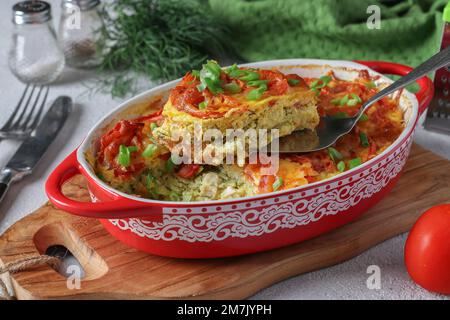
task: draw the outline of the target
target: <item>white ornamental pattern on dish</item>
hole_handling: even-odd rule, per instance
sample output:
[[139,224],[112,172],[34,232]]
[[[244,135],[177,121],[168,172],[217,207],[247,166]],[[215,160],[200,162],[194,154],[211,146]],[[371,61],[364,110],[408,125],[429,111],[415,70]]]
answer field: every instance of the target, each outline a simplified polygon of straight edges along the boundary
[[231,237],[242,238],[270,233],[283,228],[292,228],[305,225],[319,220],[326,215],[334,215],[346,210],[378,192],[400,173],[407,159],[412,141],[408,139],[392,158],[380,168],[363,177],[354,176],[354,182],[328,191],[320,190],[317,194],[310,197],[264,207],[232,212],[211,214],[207,215],[171,214],[164,215],[163,222],[153,222],[134,218],[128,219],[117,219],[109,220],[113,225],[123,230],[128,230],[141,237],[145,237],[155,240],[162,240],[166,241],[179,240],[190,242],[203,242],[220,241]]

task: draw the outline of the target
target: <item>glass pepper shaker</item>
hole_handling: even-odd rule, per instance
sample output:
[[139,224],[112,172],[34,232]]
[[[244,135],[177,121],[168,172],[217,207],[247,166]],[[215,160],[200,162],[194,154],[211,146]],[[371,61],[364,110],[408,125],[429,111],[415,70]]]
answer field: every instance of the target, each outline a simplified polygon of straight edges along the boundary
[[63,54],[58,45],[55,32],[52,25],[51,8],[49,3],[42,1],[25,1],[17,3],[13,7],[13,21],[14,25],[12,37],[12,41],[8,57],[10,70],[20,80],[25,83],[42,84],[53,82],[61,74],[65,64],[65,59]]
[[58,40],[66,58],[67,65],[77,68],[88,68],[98,66],[101,61],[101,55],[98,48],[98,42],[100,35],[100,29],[102,26],[102,22],[99,11],[100,0],[62,0],[62,8],[61,17],[58,34]]

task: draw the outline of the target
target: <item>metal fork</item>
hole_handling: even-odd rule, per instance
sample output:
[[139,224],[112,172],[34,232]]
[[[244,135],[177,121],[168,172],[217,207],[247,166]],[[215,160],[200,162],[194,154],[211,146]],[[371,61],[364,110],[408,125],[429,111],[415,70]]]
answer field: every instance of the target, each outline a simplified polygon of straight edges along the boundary
[[23,139],[29,136],[34,129],[36,128],[40,120],[47,98],[49,91],[49,86],[45,86],[27,85],[13,113],[5,124],[0,130],[0,140],[5,139]]

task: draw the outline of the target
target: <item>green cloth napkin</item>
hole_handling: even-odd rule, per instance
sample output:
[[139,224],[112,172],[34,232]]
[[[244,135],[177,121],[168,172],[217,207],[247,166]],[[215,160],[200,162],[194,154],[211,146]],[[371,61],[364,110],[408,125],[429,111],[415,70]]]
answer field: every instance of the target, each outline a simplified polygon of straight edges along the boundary
[[[222,19],[232,30],[232,45],[240,57],[247,61],[254,61],[283,58],[314,58],[355,60],[353,59],[393,61],[415,66],[428,58],[439,50],[442,33],[442,12],[447,0],[418,0],[400,1],[360,0],[208,0],[216,17]],[[370,14],[366,13],[368,6],[376,4],[381,8],[381,29],[370,29],[365,25]]]

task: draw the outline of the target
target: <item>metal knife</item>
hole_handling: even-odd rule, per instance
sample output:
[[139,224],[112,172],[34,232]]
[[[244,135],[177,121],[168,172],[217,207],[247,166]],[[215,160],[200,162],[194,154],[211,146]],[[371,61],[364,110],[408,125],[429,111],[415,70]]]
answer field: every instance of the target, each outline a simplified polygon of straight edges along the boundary
[[72,109],[72,101],[70,97],[62,96],[56,99],[44,116],[42,120],[30,137],[26,138],[8,163],[0,172],[0,201],[2,201],[9,187],[10,183],[20,180],[25,176],[31,174],[35,167],[55,138],[63,126]]

